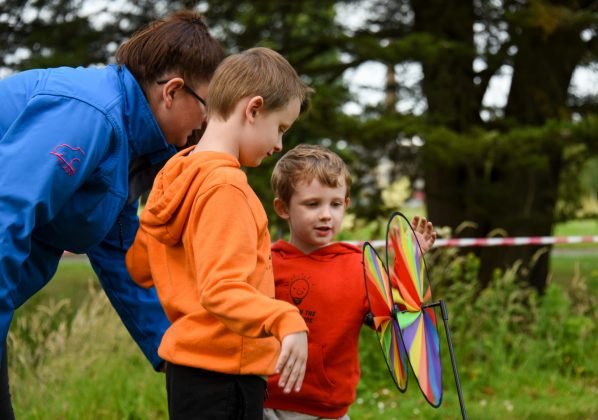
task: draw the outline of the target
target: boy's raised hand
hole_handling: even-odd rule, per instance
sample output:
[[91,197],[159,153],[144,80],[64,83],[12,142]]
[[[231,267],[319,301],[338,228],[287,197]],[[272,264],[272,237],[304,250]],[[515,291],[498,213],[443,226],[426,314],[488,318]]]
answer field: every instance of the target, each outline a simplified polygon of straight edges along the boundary
[[278,383],[279,387],[284,388],[284,393],[290,393],[293,387],[296,392],[300,391],[303,381],[305,373],[308,354],[307,332],[300,332],[287,335],[282,339],[281,346],[281,352],[276,365],[276,373],[280,374],[280,378]]
[[431,249],[437,237],[437,233],[434,231],[433,224],[422,217],[414,216],[412,222],[412,226],[414,230],[423,252],[425,253]]

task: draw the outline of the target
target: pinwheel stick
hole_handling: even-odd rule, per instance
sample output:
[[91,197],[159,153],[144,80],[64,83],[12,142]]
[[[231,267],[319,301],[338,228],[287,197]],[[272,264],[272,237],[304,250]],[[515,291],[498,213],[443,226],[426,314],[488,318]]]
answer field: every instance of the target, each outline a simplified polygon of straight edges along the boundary
[[468,419],[464,401],[462,393],[460,381],[455,357],[453,347],[448,320],[448,311],[445,303],[442,299],[437,302],[431,303],[426,305],[422,305],[422,308],[427,307],[440,307],[446,334],[452,366],[453,371],[458,395],[459,399],[460,407],[463,420],[467,420]]

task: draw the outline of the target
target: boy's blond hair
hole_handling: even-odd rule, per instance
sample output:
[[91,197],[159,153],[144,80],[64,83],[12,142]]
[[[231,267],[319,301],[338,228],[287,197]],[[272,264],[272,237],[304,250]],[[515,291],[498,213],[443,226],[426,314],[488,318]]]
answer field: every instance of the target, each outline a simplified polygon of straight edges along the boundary
[[257,47],[227,57],[217,69],[209,86],[208,97],[208,119],[217,115],[226,121],[239,101],[246,97],[261,96],[264,100],[264,110],[269,111],[282,108],[293,99],[299,99],[302,113],[309,107],[311,90],[300,77],[286,59],[276,52],[267,48]]
[[271,177],[271,185],[276,197],[288,205],[297,185],[302,182],[311,183],[315,178],[323,185],[333,188],[339,187],[343,182],[346,187],[346,197],[348,199],[352,182],[350,173],[344,161],[335,153],[324,146],[303,144],[297,146],[286,153],[276,164]]

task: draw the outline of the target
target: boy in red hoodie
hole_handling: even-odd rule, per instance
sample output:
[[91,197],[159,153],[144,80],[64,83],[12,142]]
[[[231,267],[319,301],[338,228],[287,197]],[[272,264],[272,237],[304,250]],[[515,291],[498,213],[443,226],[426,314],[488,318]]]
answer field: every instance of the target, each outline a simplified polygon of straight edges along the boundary
[[[147,203],[140,217],[141,226],[125,260],[133,280],[144,287],[155,285],[160,301],[171,324],[163,336],[158,353],[166,362],[166,379],[169,415],[171,419],[262,419],[266,382],[262,376],[279,373],[281,392],[299,391],[302,384],[307,356],[307,326],[294,305],[275,299],[269,235],[266,214],[258,198],[249,185],[241,166],[258,166],[264,158],[282,149],[282,137],[308,104],[310,90],[282,56],[267,48],[255,48],[226,58],[217,69],[208,89],[208,124],[199,144],[181,151],[170,160],[157,176]],[[165,99],[174,107],[180,99],[176,95]],[[181,108],[179,112],[191,114],[194,110]]]
[[[313,145],[300,145],[286,153],[277,163],[272,175],[272,187],[275,193],[274,207],[278,215],[289,223],[290,231],[290,242],[279,240],[272,247],[272,258],[276,289],[276,298],[288,301],[298,307],[310,330],[308,347],[309,353],[306,374],[301,391],[292,395],[281,393],[276,385],[279,379],[275,376],[269,379],[269,396],[265,403],[264,420],[348,419],[347,413],[350,405],[355,399],[360,373],[358,354],[359,333],[368,309],[363,278],[362,250],[352,245],[332,241],[340,228],[345,211],[348,206],[351,178],[348,169],[340,157],[324,147]],[[431,248],[436,238],[432,224],[424,218],[415,217],[412,223],[425,251]]]

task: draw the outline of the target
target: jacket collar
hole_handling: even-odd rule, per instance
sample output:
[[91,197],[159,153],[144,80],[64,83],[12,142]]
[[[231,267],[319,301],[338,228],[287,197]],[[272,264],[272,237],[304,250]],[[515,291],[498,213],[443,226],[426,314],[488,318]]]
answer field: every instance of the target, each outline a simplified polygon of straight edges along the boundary
[[123,65],[110,65],[115,67],[119,77],[124,96],[123,117],[127,136],[129,140],[129,146],[130,160],[140,156],[146,156],[152,164],[154,164],[165,161],[176,153],[176,148],[172,145],[168,144],[157,122],[154,117],[146,98],[140,86],[130,71]]

